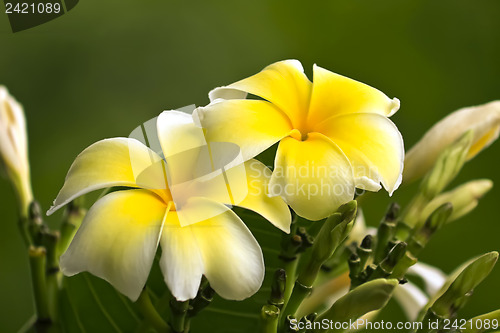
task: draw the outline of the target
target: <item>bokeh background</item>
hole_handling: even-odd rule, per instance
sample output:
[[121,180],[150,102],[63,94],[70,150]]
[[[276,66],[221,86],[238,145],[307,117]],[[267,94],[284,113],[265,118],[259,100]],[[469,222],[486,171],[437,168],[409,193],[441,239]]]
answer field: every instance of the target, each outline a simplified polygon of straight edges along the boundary
[[[313,63],[367,83],[401,100],[401,109],[393,118],[403,135],[408,150],[431,125],[450,112],[461,107],[483,103],[500,98],[500,2],[496,0],[439,0],[401,1],[397,0],[255,1],[164,1],[85,0],[62,17],[38,27],[15,34],[11,33],[6,14],[0,12],[0,80],[24,106],[28,121],[33,184],[36,197],[47,210],[62,184],[69,166],[78,153],[97,140],[110,137],[127,136],[136,126],[166,110],[192,104],[203,105],[208,103],[207,93],[211,88],[233,82],[256,72],[272,62],[289,58],[300,59],[310,77]],[[491,178],[497,184],[473,213],[450,225],[435,236],[423,255],[422,260],[449,272],[465,260],[488,251],[500,249],[500,227],[498,204],[500,196],[499,147],[499,142],[468,163],[454,184],[477,178]],[[15,200],[8,182],[0,178],[0,333],[15,332],[31,315],[33,310],[27,260],[22,241],[17,231]],[[500,266],[480,287],[460,317],[466,318],[498,308],[500,296]],[[376,225],[391,199],[384,192],[372,197],[365,209],[369,224]],[[403,204],[408,201],[415,185],[400,189],[393,199]],[[400,318],[402,313],[387,310],[384,318]],[[54,225],[61,216],[59,212],[48,221]]]

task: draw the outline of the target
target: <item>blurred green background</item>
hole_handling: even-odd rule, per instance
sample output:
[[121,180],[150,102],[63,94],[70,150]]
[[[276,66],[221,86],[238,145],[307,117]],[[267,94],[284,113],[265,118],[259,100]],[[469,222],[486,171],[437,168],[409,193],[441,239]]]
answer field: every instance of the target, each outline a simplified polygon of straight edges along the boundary
[[[78,153],[93,142],[104,138],[128,135],[133,128],[166,110],[192,104],[203,105],[208,102],[207,94],[210,89],[233,82],[256,72],[274,61],[290,58],[300,59],[310,77],[313,63],[369,84],[401,100],[401,109],[393,118],[403,135],[408,150],[432,124],[456,108],[483,103],[500,98],[500,0],[479,0],[363,1],[359,0],[299,1],[157,1],[85,0],[67,14],[41,26],[15,34],[11,33],[6,15],[0,12],[0,80],[24,106],[28,121],[33,184],[36,197],[45,209],[49,207],[62,184],[69,166]],[[498,204],[500,195],[500,177],[498,171],[499,142],[468,163],[455,183],[477,178],[491,178],[497,184],[472,214],[448,226],[436,236],[426,250],[422,259],[449,272],[466,259],[488,251],[500,249]],[[0,333],[15,332],[31,315],[33,310],[27,260],[21,239],[17,232],[15,200],[8,181],[0,179]],[[500,296],[500,266],[480,287],[460,317],[465,318],[498,308]],[[385,193],[380,193],[371,200],[365,210],[369,223],[375,226],[390,200]],[[404,204],[414,187],[399,189],[394,198]],[[57,223],[60,213],[50,218],[49,223]]]

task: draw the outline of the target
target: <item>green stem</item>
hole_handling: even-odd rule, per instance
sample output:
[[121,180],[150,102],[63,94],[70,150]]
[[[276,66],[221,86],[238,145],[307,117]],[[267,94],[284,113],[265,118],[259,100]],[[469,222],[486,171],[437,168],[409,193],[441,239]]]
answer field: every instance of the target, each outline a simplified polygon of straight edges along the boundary
[[311,286],[305,285],[297,280],[293,289],[293,292],[287,304],[283,311],[282,316],[284,323],[284,319],[288,316],[295,316],[295,314],[305,298],[311,294],[312,288]]
[[147,289],[144,288],[136,303],[139,308],[139,310],[144,318],[148,324],[159,332],[171,333],[172,331],[165,321],[161,317],[156,310],[152,303]]
[[62,223],[60,229],[60,239],[59,244],[57,250],[58,256],[64,253],[68,247],[87,212],[83,207],[83,199],[79,198],[69,203],[65,211]]
[[37,328],[37,332],[47,332],[52,324],[52,321],[50,315],[49,300],[46,282],[46,250],[42,247],[35,247],[31,246],[28,250],[34,296],[35,304],[35,308],[37,319],[35,326]]
[[46,259],[47,258],[46,274],[48,297],[50,314],[54,322],[57,322],[58,316],[58,303],[59,297],[60,283],[62,276],[60,271],[57,250],[59,239],[59,232],[47,232],[43,234],[43,243],[47,251]]
[[273,305],[264,305],[261,311],[262,333],[275,333],[277,332],[278,324],[278,320],[280,312],[279,308]]
[[424,196],[420,191],[413,199],[404,211],[399,220],[404,222],[407,226],[414,227],[418,223],[421,213],[424,208],[429,201],[429,199]]
[[296,273],[299,259],[298,261],[299,254],[294,260],[288,261],[284,263],[284,267],[286,274],[285,288],[284,297],[284,305],[285,307],[292,294],[294,286],[296,279]]
[[283,234],[281,245],[281,252],[279,257],[282,262],[282,266],[285,271],[285,279],[284,304],[286,307],[286,304],[291,295],[296,278],[296,272],[300,255],[297,252],[302,242],[301,237],[296,235],[297,229],[298,228],[297,221],[298,217],[294,216],[290,229],[290,234]]
[[33,241],[29,231],[29,227],[28,224],[29,220],[25,217],[21,217],[19,220],[18,225],[22,238],[27,248],[28,248],[33,245]]
[[177,333],[182,333],[186,332],[185,330],[186,318],[187,312],[189,308],[189,301],[178,301],[173,298],[170,303],[171,313],[172,314],[170,323],[173,330]]

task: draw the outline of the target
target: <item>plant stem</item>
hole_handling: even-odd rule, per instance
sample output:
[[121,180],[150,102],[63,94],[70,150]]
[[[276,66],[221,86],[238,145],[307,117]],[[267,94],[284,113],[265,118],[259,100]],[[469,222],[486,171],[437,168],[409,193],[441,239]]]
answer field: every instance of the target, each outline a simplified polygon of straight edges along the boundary
[[284,295],[284,304],[286,307],[286,305],[292,294],[294,286],[296,279],[296,273],[299,259],[297,257],[295,260],[289,261],[284,264],[284,268],[286,273],[285,290]]
[[37,329],[37,332],[47,332],[52,323],[49,307],[49,300],[46,282],[46,250],[42,247],[35,247],[31,246],[28,251],[29,255],[29,261],[30,265],[33,288],[37,320],[35,325]]
[[429,201],[423,194],[419,192],[413,199],[404,211],[398,221],[402,221],[410,227],[414,227],[418,223],[421,213],[425,206]]
[[58,306],[61,275],[57,253],[57,249],[59,240],[59,232],[48,232],[43,234],[43,242],[47,250],[47,259],[46,274],[49,308],[52,320],[57,323],[58,317]]
[[177,301],[174,297],[170,302],[171,313],[172,315],[170,324],[175,333],[182,333],[186,332],[186,318],[187,312],[189,308],[189,301]]
[[136,303],[139,308],[140,312],[148,324],[152,327],[159,332],[170,333],[173,332],[168,325],[158,313],[152,303],[148,292],[147,288],[144,288]]
[[31,236],[28,228],[28,219],[25,217],[21,217],[18,222],[19,232],[20,230],[21,235],[26,247],[33,245],[32,237]]
[[262,333],[275,333],[277,332],[278,324],[278,320],[280,312],[279,308],[273,305],[264,305],[261,311]]
[[295,316],[295,314],[305,298],[311,293],[312,287],[303,284],[297,280],[293,289],[293,292],[291,296],[282,313],[282,319],[288,316]]

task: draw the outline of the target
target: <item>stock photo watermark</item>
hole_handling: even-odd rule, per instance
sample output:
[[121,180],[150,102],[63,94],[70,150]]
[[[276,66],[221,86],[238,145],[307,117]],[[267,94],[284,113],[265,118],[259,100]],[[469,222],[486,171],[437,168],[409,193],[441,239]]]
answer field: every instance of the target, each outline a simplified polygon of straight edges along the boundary
[[37,0],[3,0],[4,8],[4,12],[8,17],[11,29],[15,33],[41,25],[59,17],[65,14],[74,8],[78,4],[79,0],[45,0],[41,1]]

